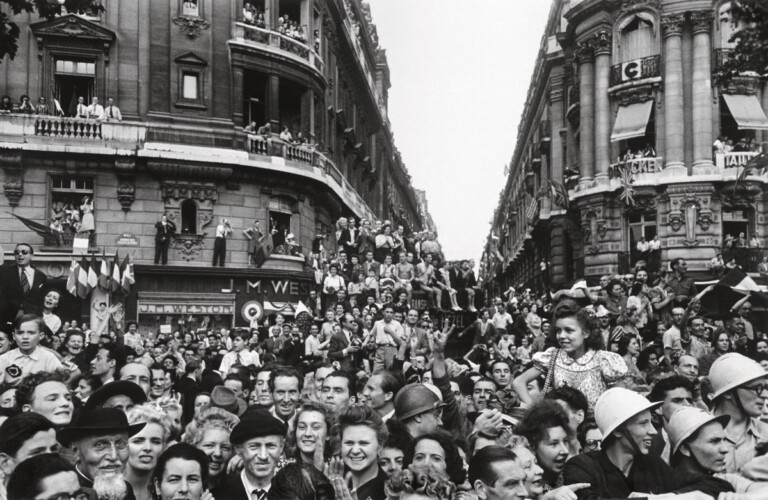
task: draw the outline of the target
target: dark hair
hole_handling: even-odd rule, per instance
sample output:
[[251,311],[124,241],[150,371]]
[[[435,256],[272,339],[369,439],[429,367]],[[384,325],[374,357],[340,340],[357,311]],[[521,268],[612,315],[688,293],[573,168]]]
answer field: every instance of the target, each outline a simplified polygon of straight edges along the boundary
[[52,429],[54,429],[54,424],[42,415],[32,412],[24,412],[11,417],[4,422],[0,427],[0,453],[4,453],[12,457],[14,457],[24,443],[38,433]]
[[545,397],[546,399],[563,401],[570,407],[577,411],[580,410],[584,412],[585,416],[588,412],[588,401],[584,394],[579,390],[569,386],[562,386],[548,392]]
[[402,372],[397,372],[397,373],[389,371],[382,371],[375,374],[381,377],[381,383],[380,385],[382,390],[385,394],[391,392],[393,395],[393,400],[396,395],[405,385],[403,378]]
[[388,437],[386,441],[382,446],[382,448],[392,448],[401,450],[405,454],[411,445],[412,439],[407,429],[403,423],[393,417],[387,420],[386,424],[388,432]]
[[7,498],[17,500],[34,500],[41,492],[40,486],[43,480],[51,476],[64,472],[71,472],[76,473],[75,467],[66,460],[57,454],[46,453],[34,456],[22,462],[18,465],[10,476],[7,486]]
[[48,382],[59,382],[66,386],[69,376],[65,370],[62,369],[51,372],[43,371],[28,375],[22,378],[17,388],[16,396],[18,409],[21,409],[24,405],[32,403],[34,392],[37,387],[42,384]]
[[683,388],[694,394],[694,386],[691,381],[679,375],[673,375],[668,377],[660,379],[655,385],[648,396],[648,400],[652,402],[663,402],[666,396],[667,392],[680,388]]
[[335,500],[335,492],[329,479],[312,465],[305,465],[294,463],[281,468],[273,477],[270,489],[267,495],[267,500]]
[[599,429],[596,422],[593,418],[587,418],[580,424],[577,430],[577,438],[583,449],[586,445],[586,438],[587,434],[590,430]]
[[37,324],[40,333],[42,334],[45,328],[45,324],[42,318],[35,314],[23,314],[14,321],[13,326],[15,331],[19,330],[22,324],[29,322],[33,322]]
[[125,363],[126,361],[126,355],[124,349],[116,343],[112,342],[108,342],[99,348],[99,350],[103,349],[107,351],[108,358],[115,361],[114,373],[117,374]]
[[[618,346],[618,354],[622,356],[626,355],[628,351],[628,348],[632,340],[637,340],[635,336],[631,335],[624,335],[619,339]],[[639,341],[638,344],[639,347]]]
[[670,269],[675,272],[675,268],[678,266],[679,266],[680,261],[684,260],[685,259],[681,257],[679,257],[672,259],[670,262]]
[[164,364],[166,360],[170,360],[173,364],[174,367],[177,367],[179,363],[178,359],[174,356],[170,354],[168,354],[163,357],[162,363]]
[[332,377],[343,378],[347,380],[348,384],[348,391],[350,396],[357,396],[357,390],[355,380],[350,374],[345,371],[341,370],[335,370],[325,376],[325,380]]
[[229,336],[231,340],[233,340],[238,337],[244,340],[245,341],[249,340],[249,335],[244,330],[237,328],[230,332]]
[[368,406],[357,405],[348,407],[344,412],[339,415],[338,422],[338,436],[341,437],[345,429],[352,426],[368,426],[376,432],[377,440],[379,445],[383,445],[387,440],[388,436],[388,431],[387,427],[378,414]]
[[562,427],[567,434],[569,433],[569,418],[561,406],[557,403],[549,399],[545,399],[530,407],[528,411],[521,420],[516,429],[516,434],[523,436],[529,441],[531,448],[535,450],[539,443],[547,437],[547,433],[550,428]]
[[652,347],[648,347],[640,352],[637,358],[636,363],[637,368],[641,371],[645,371],[649,366],[649,359],[652,354],[656,355],[658,360],[659,356],[657,351],[655,347],[651,346]]
[[176,458],[192,461],[196,461],[200,466],[200,474],[203,485],[207,482],[208,476],[208,457],[203,451],[190,444],[182,442],[173,445],[166,449],[159,457],[155,468],[152,473],[152,478],[151,483],[153,486],[161,484],[165,469],[169,461]]
[[592,318],[588,312],[579,306],[576,302],[567,299],[562,301],[555,307],[553,311],[550,331],[547,338],[547,345],[556,346],[559,344],[556,337],[556,323],[559,319],[572,317],[576,319],[585,334],[584,346],[588,349],[598,350],[602,348],[602,336],[596,333]]
[[606,288],[607,292],[611,292],[614,287],[614,286],[619,285],[623,291],[626,291],[626,288],[624,284],[621,280],[615,279],[611,279],[613,280],[610,280]]
[[78,336],[82,337],[84,344],[86,340],[86,337],[84,332],[78,329],[70,329],[68,330],[67,330],[63,344],[65,347],[68,342],[73,336]]
[[439,429],[434,432],[422,435],[414,439],[404,456],[403,465],[404,469],[408,467],[413,461],[416,446],[423,440],[431,440],[437,442],[444,451],[445,455],[446,471],[449,477],[450,481],[457,485],[463,484],[466,478],[466,474],[463,467],[463,461],[459,453],[458,448],[454,443],[452,437],[448,432]]
[[85,372],[78,380],[78,384],[82,379],[88,384],[92,391],[95,391],[102,387],[103,383],[100,377],[93,375],[89,372]]
[[475,453],[469,461],[468,474],[469,483],[473,486],[478,479],[487,485],[494,485],[498,477],[497,473],[493,465],[494,463],[508,461],[514,461],[518,458],[513,451],[505,447],[499,446],[490,446],[481,449]]
[[271,370],[268,385],[270,392],[274,392],[275,382],[276,378],[281,377],[295,377],[298,382],[298,391],[301,392],[304,384],[304,378],[296,368],[277,366]]

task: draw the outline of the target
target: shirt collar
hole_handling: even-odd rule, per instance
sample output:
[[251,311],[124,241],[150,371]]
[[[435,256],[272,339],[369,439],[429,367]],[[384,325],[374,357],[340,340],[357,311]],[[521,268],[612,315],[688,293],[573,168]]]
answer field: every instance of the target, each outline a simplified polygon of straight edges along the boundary
[[27,355],[23,354],[20,349],[17,348],[17,353],[13,360],[16,360],[22,358],[27,357],[34,361],[39,361],[40,357],[40,348],[38,345],[33,351],[31,354]]
[[251,494],[255,491],[261,489],[265,492],[269,492],[271,488],[271,483],[267,485],[263,488],[258,488],[253,485],[248,478],[244,468],[241,472],[240,477],[246,492],[248,498],[251,498]]

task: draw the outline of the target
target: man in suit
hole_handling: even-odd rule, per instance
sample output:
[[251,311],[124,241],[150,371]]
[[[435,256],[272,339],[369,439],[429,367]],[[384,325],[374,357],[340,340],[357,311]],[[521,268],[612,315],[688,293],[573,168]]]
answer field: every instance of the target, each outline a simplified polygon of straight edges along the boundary
[[353,365],[353,355],[360,351],[360,347],[357,343],[353,343],[352,326],[354,319],[350,313],[346,313],[341,319],[342,332],[332,336],[329,346],[328,358],[339,362],[340,370],[344,371],[348,373],[353,373],[352,369]]
[[107,106],[104,111],[106,121],[117,122],[122,122],[122,115],[119,107],[114,104],[113,98],[108,98]]
[[159,264],[162,256],[162,263],[163,265],[167,264],[169,246],[171,238],[176,231],[176,227],[174,223],[168,220],[166,215],[163,215],[160,222],[155,225],[157,232],[155,238],[155,248],[154,263]]
[[0,330],[11,332],[13,321],[21,314],[31,314],[42,315],[43,303],[42,289],[47,280],[47,276],[31,266],[34,255],[34,251],[30,244],[19,243],[14,250],[15,263],[4,267],[0,268],[0,292],[2,296],[2,306],[0,310]]
[[359,230],[354,226],[356,225],[354,217],[349,218],[347,229],[342,230],[340,241],[349,258],[353,255],[358,255],[359,235]]
[[203,368],[201,361],[194,359],[185,364],[185,376],[175,383],[175,391],[183,396],[183,422],[190,422],[194,413],[194,402],[196,394],[200,391],[199,383],[202,377]]

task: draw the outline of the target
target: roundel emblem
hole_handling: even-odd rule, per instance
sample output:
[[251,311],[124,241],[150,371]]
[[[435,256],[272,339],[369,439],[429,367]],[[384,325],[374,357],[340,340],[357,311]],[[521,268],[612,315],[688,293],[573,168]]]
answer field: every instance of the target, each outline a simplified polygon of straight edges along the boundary
[[243,305],[241,311],[242,317],[250,323],[254,322],[254,321],[258,322],[262,319],[264,312],[263,307],[260,302],[254,301],[249,301]]

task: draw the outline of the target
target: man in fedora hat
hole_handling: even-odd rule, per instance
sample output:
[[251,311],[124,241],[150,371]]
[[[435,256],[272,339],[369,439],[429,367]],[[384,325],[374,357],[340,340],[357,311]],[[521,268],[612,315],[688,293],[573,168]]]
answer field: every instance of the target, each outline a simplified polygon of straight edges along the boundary
[[98,408],[116,408],[126,413],[135,406],[147,402],[147,396],[141,387],[134,383],[129,381],[113,381],[104,385],[94,392],[88,399],[84,407],[86,411]]
[[232,389],[224,386],[216,386],[212,391],[210,397],[210,406],[223,409],[239,417],[244,413],[247,408],[246,402],[240,398],[238,398]]
[[147,423],[129,425],[125,413],[115,408],[98,408],[82,413],[75,424],[61,430],[58,435],[60,443],[71,448],[74,453],[79,482],[84,487],[93,488],[100,498],[119,499],[117,498],[135,499],[132,488],[122,477],[129,454],[128,447],[128,439],[142,430]]
[[244,414],[240,421],[233,429],[230,436],[230,441],[235,447],[235,451],[242,460],[244,467],[242,471],[231,473],[220,488],[211,492],[214,498],[237,500],[264,500],[268,495],[278,462],[283,452],[285,438],[287,431],[287,426],[279,419],[275,417],[268,411],[260,409],[251,409]]
[[603,436],[602,449],[578,455],[566,463],[563,473],[564,484],[587,483],[591,485],[579,491],[578,496],[585,498],[625,498],[639,494],[647,494],[649,498],[667,493],[677,493],[679,498],[707,498],[700,493],[716,497],[720,492],[729,491],[729,485],[722,480],[712,477],[686,473],[671,468],[660,458],[649,454],[653,439],[657,432],[652,423],[651,413],[661,402],[652,403],[642,396],[630,390],[616,387],[608,390],[601,395],[595,406],[595,419]]

